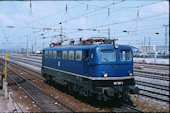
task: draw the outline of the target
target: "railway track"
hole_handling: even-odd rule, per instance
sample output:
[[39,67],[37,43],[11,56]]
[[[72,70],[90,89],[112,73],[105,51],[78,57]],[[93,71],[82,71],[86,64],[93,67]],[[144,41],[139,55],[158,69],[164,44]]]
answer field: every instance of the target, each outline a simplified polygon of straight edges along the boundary
[[149,63],[137,62],[133,62],[136,64],[148,65],[152,65],[153,67],[153,65],[162,66],[170,66],[169,64],[161,64],[153,63]]
[[[169,87],[164,85],[155,84],[142,81],[136,80],[136,85],[139,85],[148,87],[158,89],[165,91],[169,91]],[[159,97],[160,98],[150,95],[144,94],[141,92],[142,91],[149,92],[150,93],[159,95],[168,97],[170,95],[166,95],[162,93],[158,93],[153,91],[143,89],[139,89],[142,90],[140,92],[140,95],[146,96],[152,98],[163,101],[168,102],[170,102],[166,99],[163,99]],[[27,72],[27,69],[30,71],[31,71],[29,68],[26,68],[20,65],[13,63],[12,62],[13,67],[15,65],[16,68],[21,68],[19,67],[24,68],[22,70],[26,72]],[[36,77],[39,75],[37,75],[33,74],[31,75]],[[39,79],[43,80],[43,78],[42,77],[38,77]],[[41,73],[37,72],[36,73],[40,75],[38,76],[40,76]],[[28,73],[30,74],[32,73]]]
[[143,81],[135,80],[135,83],[138,85],[140,85],[153,88],[162,90],[169,91],[169,86],[162,85],[158,84],[145,82]]
[[[154,73],[150,73],[144,72],[140,70],[137,70],[139,72],[136,72],[136,70],[134,72],[135,76],[145,77],[154,79],[163,80],[169,81],[169,78],[167,74],[160,74],[154,75]],[[159,89],[165,91],[169,91],[169,87],[167,86],[160,85],[158,84],[154,84],[150,83],[137,80],[136,83],[138,85],[139,85],[151,88]],[[165,93],[160,93],[148,90],[143,89],[139,89],[143,92],[140,93],[140,95],[145,96],[151,98],[152,98],[163,101],[168,102],[169,102],[169,100],[160,98],[161,97],[155,97],[155,95],[151,96],[153,95],[144,94],[143,91],[146,92],[159,95],[160,96],[165,96],[169,98],[169,95],[163,94]],[[26,67],[20,65],[21,68],[26,70],[25,71],[26,73],[27,68],[24,68]],[[31,74],[31,71],[33,70],[28,70],[30,71],[29,75],[30,74],[36,77],[36,76],[35,74]],[[40,74],[40,73],[37,72],[37,75],[38,73],[40,77]],[[31,64],[31,61],[30,64],[32,65],[33,65],[35,64]],[[42,79],[41,77],[39,78],[43,80],[43,78]],[[24,62],[24,60],[21,61]],[[14,66],[14,63],[13,64]]]
[[9,56],[20,58],[25,58],[27,59],[40,60],[41,62],[42,58],[42,57],[35,56],[31,55],[27,56],[28,55],[21,55],[13,54],[9,54]]
[[168,76],[164,76],[156,75],[145,72],[146,73],[138,72],[134,71],[134,76],[138,76],[147,78],[156,79],[160,80],[169,81],[169,77]]
[[[39,87],[32,83],[28,80],[14,71],[9,68],[8,69],[8,77],[20,87],[21,87],[22,90],[34,101],[46,112],[57,112],[55,111],[60,112],[75,112],[75,111],[60,101],[56,99],[52,96],[43,90]],[[55,104],[56,102],[60,104],[61,106]]]
[[169,75],[169,73],[164,73],[156,72],[152,71],[154,72],[142,70],[136,69],[134,69],[134,72],[144,73],[149,74],[158,75],[164,77],[168,77]]
[[44,78],[42,77],[40,72],[34,70],[24,66],[18,64],[10,61],[7,62],[11,63],[9,64],[15,67],[16,68],[18,68],[31,75],[41,80],[44,80]]
[[[17,85],[23,89],[25,93],[29,94],[29,96],[32,95],[28,92],[30,92],[34,93],[35,91],[36,90],[32,87],[29,86],[31,85],[22,85],[27,83],[22,83],[28,81],[23,77],[19,75],[19,78],[15,76],[8,75],[10,79],[12,79]],[[138,111],[138,112],[142,110],[139,110],[134,107],[130,106],[131,107],[127,106],[126,106],[122,104],[122,106],[120,107],[121,108],[115,107],[111,109],[107,108],[109,109],[106,109],[112,112],[114,111],[115,112],[134,112]],[[11,66],[11,63],[13,67],[15,65],[16,68],[21,68],[22,66],[15,63],[9,62]],[[41,103],[37,102],[36,102],[35,97],[30,96],[35,99],[32,99],[42,108],[42,107]],[[30,70],[29,68],[25,68],[24,66],[23,71],[27,72],[26,69]],[[17,75],[18,77],[18,74],[10,69],[7,69],[11,71]],[[20,77],[25,79],[24,80],[20,79]],[[28,91],[27,91],[28,89],[32,89]],[[37,72],[37,74],[41,74],[39,73]],[[40,92],[38,91],[37,91],[35,92]],[[43,111],[45,109],[44,107]],[[54,109],[53,113],[55,111]],[[41,79],[40,77],[39,79]],[[44,98],[43,96],[42,98]]]
[[122,102],[120,107],[110,107],[112,108],[108,107],[105,107],[105,109],[109,110],[111,112],[116,113],[121,112],[125,112],[123,113],[129,112],[133,113],[134,112],[145,113],[145,112],[134,107],[130,105],[123,103]]
[[14,57],[9,57],[10,59],[21,62],[32,65],[37,67],[41,67],[41,62],[39,61],[34,61],[36,60],[32,61],[34,60],[25,59],[21,59]]
[[[139,92],[139,94],[146,97],[156,99],[154,100],[158,100],[169,103],[170,102],[168,97],[168,99],[158,97],[158,96],[153,95],[153,92],[149,91],[144,92],[146,91],[142,92]],[[151,92],[150,94],[148,93]]]

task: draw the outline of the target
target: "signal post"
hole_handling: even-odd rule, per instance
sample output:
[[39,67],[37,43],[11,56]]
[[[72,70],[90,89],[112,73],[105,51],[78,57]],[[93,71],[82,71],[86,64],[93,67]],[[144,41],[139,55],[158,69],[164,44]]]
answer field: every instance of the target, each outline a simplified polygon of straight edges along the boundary
[[5,54],[5,67],[3,69],[3,89],[5,92],[5,98],[8,98],[8,94],[7,87],[8,83],[7,82],[7,56],[9,55]]

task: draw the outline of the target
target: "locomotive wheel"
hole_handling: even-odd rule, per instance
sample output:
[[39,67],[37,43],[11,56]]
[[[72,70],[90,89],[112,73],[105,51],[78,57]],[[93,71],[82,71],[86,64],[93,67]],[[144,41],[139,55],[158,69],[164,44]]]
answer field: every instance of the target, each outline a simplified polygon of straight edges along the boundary
[[123,98],[123,102],[129,104],[129,105],[133,105],[133,103],[130,97],[130,94],[128,92],[124,92]]
[[88,89],[84,88],[84,93],[83,93],[85,97],[88,97],[89,96],[89,92]]
[[44,78],[43,82],[46,83],[47,83],[46,77],[48,76],[45,74],[43,74],[43,78]]

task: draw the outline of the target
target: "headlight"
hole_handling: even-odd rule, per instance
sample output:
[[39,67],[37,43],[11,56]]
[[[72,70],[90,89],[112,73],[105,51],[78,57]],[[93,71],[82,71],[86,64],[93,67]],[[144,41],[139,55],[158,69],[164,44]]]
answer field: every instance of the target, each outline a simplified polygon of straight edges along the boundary
[[120,45],[116,45],[115,43],[115,46],[116,50],[119,46]]
[[107,73],[103,73],[103,77],[107,77],[109,75]]
[[130,71],[129,76],[133,76],[133,73],[131,72]]

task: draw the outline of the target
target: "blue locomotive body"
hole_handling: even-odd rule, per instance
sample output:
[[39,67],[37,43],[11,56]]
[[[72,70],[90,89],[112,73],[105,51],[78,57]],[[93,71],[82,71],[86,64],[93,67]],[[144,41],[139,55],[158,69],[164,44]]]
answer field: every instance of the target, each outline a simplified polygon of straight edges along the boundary
[[118,94],[122,96],[118,97],[123,97],[125,93],[137,93],[137,88],[135,87],[135,83],[133,75],[133,54],[132,50],[130,46],[121,45],[117,46],[110,44],[105,44],[103,45],[98,45],[64,46],[58,46],[51,48],[47,48],[43,50],[42,65],[42,74],[46,81],[54,81],[60,84],[67,86],[70,91],[76,91],[85,96],[90,96],[94,94],[100,99],[109,100],[113,98]]

